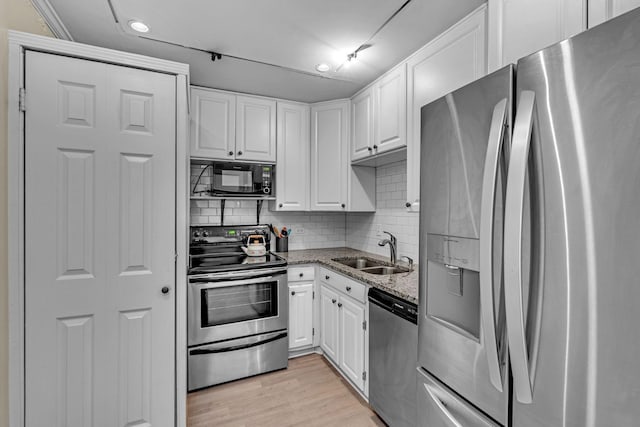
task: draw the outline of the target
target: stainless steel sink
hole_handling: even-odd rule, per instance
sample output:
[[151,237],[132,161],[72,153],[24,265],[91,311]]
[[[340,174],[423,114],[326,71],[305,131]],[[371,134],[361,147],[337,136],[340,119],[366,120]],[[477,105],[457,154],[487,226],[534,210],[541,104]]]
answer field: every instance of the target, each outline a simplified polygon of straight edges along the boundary
[[370,267],[378,267],[387,265],[383,262],[377,261],[365,258],[337,258],[332,260],[349,267],[357,269],[362,269]]
[[379,261],[366,258],[336,258],[332,260],[346,266],[368,273],[376,275],[388,275],[400,273],[405,273],[410,271],[410,269],[403,267],[390,265],[382,261]]
[[402,273],[406,273],[410,271],[408,268],[396,266],[395,267],[385,266],[380,266],[376,267],[363,268],[359,270],[370,274],[381,275],[388,275]]

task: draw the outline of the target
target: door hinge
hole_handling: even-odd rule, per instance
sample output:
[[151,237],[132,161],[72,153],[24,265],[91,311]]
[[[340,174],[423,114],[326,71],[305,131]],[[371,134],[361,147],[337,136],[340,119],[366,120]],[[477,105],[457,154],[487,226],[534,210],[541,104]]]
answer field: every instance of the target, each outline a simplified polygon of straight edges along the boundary
[[363,371],[362,376],[362,380],[365,381],[366,381],[367,374],[366,371]]
[[312,328],[312,336],[315,336],[315,328]]
[[26,89],[24,88],[20,88],[19,91],[19,111],[24,112],[26,111]]
[[315,291],[312,291],[312,299],[315,299]]
[[362,329],[366,331],[367,326],[367,322],[366,320],[362,322]]

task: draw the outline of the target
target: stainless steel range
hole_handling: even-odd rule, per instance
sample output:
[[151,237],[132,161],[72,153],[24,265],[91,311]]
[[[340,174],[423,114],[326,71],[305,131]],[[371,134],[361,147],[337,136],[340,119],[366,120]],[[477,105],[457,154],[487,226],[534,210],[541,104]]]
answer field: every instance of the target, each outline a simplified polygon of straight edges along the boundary
[[[188,298],[188,390],[190,391],[274,370],[286,368],[288,360],[288,315],[286,261],[277,255],[270,253],[270,231],[267,225],[246,226],[191,226],[191,235]],[[247,256],[243,250],[251,240],[264,245],[266,250],[263,256]]]

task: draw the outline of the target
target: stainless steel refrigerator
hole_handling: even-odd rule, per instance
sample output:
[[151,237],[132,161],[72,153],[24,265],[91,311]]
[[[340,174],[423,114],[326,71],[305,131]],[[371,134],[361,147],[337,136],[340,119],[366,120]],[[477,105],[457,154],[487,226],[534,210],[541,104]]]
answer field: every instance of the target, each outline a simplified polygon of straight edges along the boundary
[[640,421],[640,10],[635,10],[528,57],[422,107],[420,249],[420,288],[418,394],[419,426],[635,426]]

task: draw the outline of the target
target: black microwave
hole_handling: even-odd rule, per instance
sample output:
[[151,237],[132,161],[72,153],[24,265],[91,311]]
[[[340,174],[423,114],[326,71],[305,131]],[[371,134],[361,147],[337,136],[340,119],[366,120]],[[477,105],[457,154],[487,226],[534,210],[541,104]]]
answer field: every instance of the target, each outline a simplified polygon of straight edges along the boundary
[[213,162],[212,167],[211,192],[213,196],[268,197],[275,197],[275,165],[271,164],[258,164],[227,162]]

